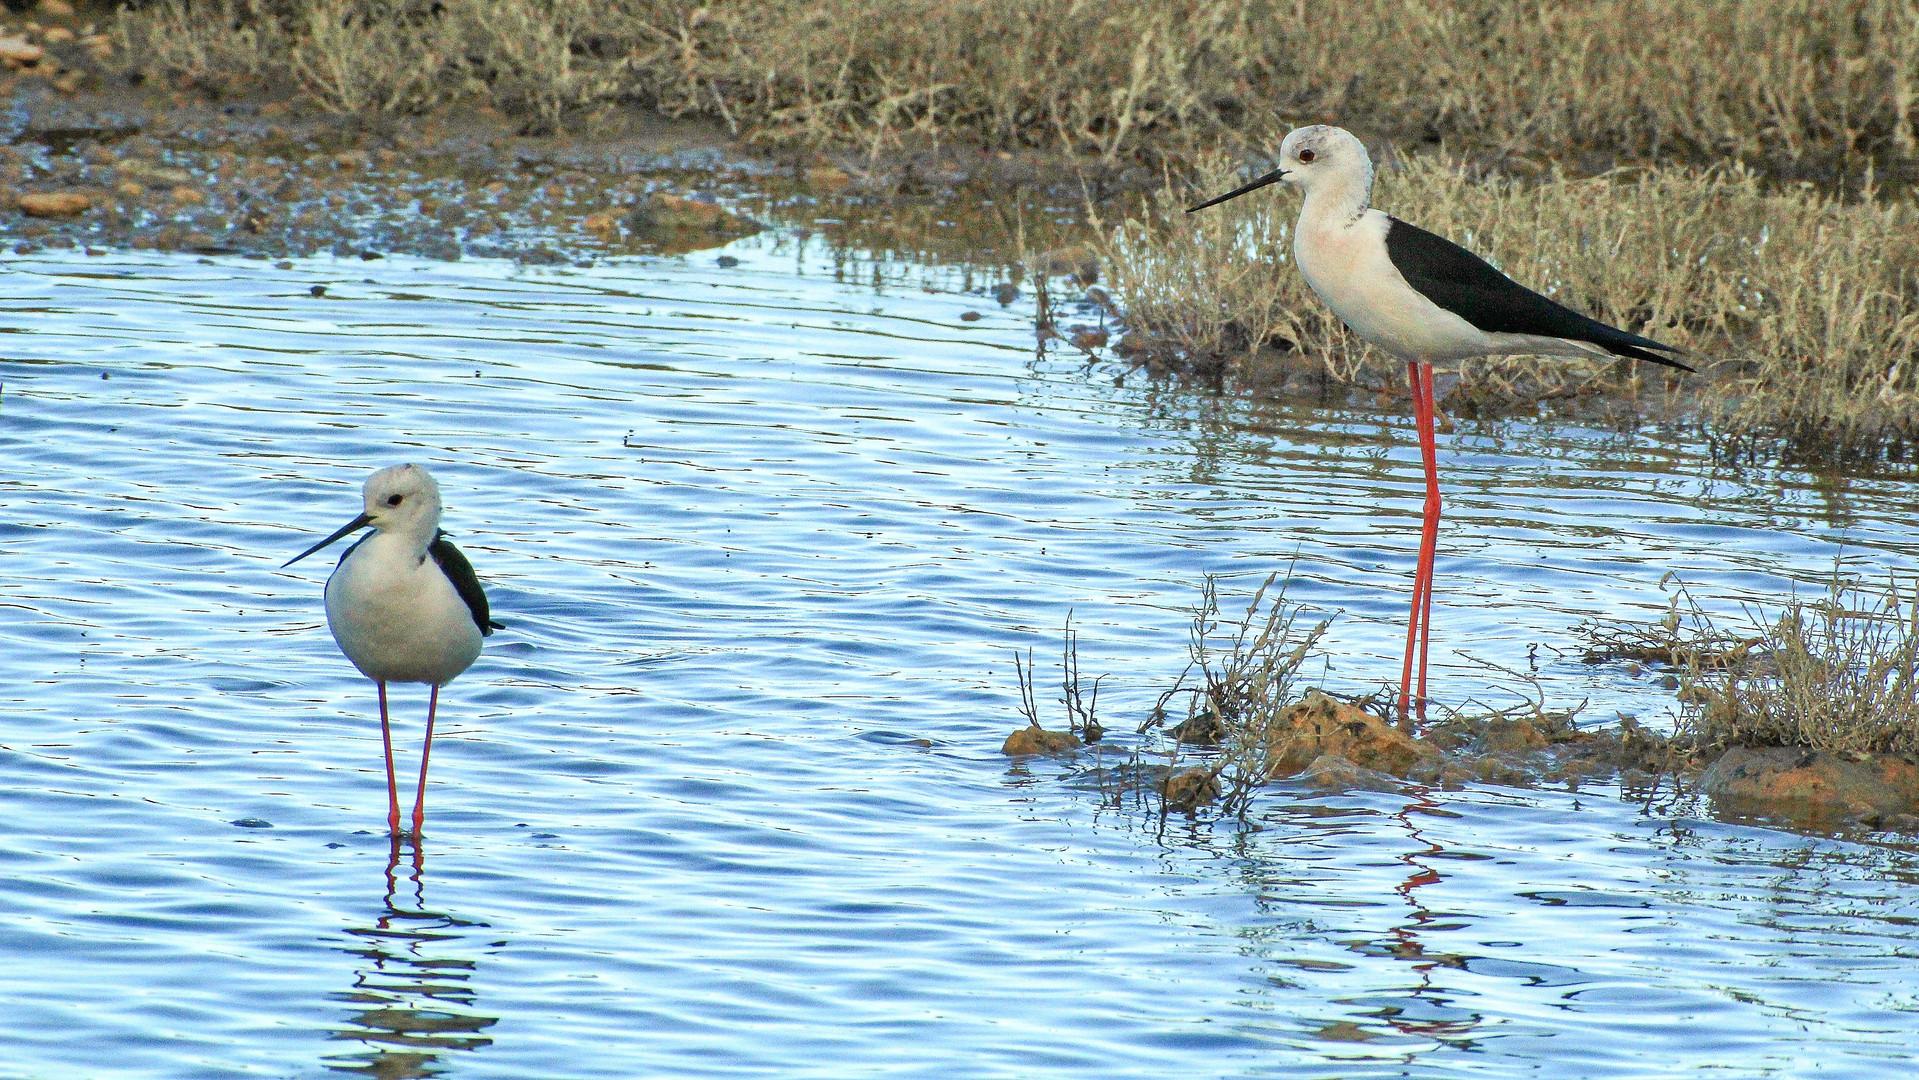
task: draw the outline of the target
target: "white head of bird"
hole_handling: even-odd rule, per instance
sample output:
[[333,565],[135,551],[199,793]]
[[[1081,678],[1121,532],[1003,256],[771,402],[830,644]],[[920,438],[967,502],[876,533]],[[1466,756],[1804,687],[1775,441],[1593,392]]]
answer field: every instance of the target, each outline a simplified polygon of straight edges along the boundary
[[1189,213],[1221,203],[1274,183],[1283,182],[1300,188],[1308,200],[1303,215],[1353,218],[1368,209],[1375,171],[1365,145],[1348,130],[1328,125],[1312,125],[1291,131],[1281,143],[1279,167],[1234,190],[1190,208]]
[[375,533],[349,549],[326,584],[325,599],[329,625],[340,648],[361,672],[378,682],[424,682],[442,686],[464,671],[479,655],[482,637],[492,630],[483,593],[465,558],[438,533],[442,507],[438,485],[426,469],[412,463],[378,470],[364,482],[362,514],[285,565],[289,565],[359,529],[371,527]]

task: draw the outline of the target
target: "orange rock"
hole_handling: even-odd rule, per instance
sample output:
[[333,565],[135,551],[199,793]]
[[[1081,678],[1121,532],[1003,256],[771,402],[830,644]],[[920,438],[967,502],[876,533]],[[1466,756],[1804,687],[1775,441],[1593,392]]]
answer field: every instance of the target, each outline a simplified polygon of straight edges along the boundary
[[1919,813],[1919,764],[1898,755],[1842,755],[1802,748],[1769,747],[1765,748],[1734,747],[1717,759],[1700,778],[1700,786],[1718,806],[1738,812],[1823,816],[1845,815],[1863,817]]
[[116,190],[122,195],[129,198],[137,198],[145,194],[145,188],[140,184],[130,181],[125,181],[118,185]]
[[1098,258],[1090,248],[1085,245],[1076,244],[1043,252],[1034,257],[1034,268],[1047,276],[1071,275],[1083,284],[1091,284],[1099,279],[1100,270]]
[[825,165],[805,169],[804,180],[808,187],[827,190],[836,190],[845,186],[852,180],[851,176],[843,170],[830,165]]
[[663,231],[704,231],[733,234],[750,234],[761,230],[757,223],[735,214],[716,204],[669,195],[652,195],[632,214],[632,222],[637,229]]
[[77,192],[35,192],[21,195],[18,200],[18,207],[25,214],[35,217],[59,217],[74,216],[92,208],[92,200],[87,196]]
[[67,0],[40,0],[37,9],[40,15],[51,18],[72,18],[75,13],[75,7]]
[[1307,770],[1321,755],[1334,754],[1357,766],[1402,777],[1415,766],[1439,755],[1433,747],[1417,742],[1379,718],[1313,690],[1302,700],[1284,711],[1268,738],[1273,764],[1268,778],[1294,775]]
[[1078,737],[1069,732],[1051,732],[1030,724],[1013,732],[1003,743],[1001,753],[1008,755],[1023,755],[1052,754],[1079,748],[1083,745]]
[[1520,752],[1542,748],[1550,744],[1551,740],[1526,719],[1497,718],[1486,722],[1485,728],[1472,743],[1471,750],[1476,753]]
[[182,204],[197,204],[205,201],[206,195],[202,192],[183,185],[174,187],[170,192],[170,196],[174,202]]
[[605,235],[617,234],[619,230],[619,220],[616,214],[609,212],[601,212],[586,216],[581,222],[581,228],[589,232]]
[[74,40],[76,36],[72,30],[64,27],[50,27],[41,34],[43,42],[50,44],[61,43]]

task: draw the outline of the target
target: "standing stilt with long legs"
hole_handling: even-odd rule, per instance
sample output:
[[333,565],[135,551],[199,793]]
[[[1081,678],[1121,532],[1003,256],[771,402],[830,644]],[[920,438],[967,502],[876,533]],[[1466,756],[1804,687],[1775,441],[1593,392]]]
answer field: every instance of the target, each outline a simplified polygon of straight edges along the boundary
[[329,628],[342,651],[378,688],[389,799],[388,829],[398,842],[401,828],[386,683],[426,683],[432,688],[411,832],[416,845],[424,823],[424,794],[439,689],[465,671],[481,653],[484,638],[502,625],[491,619],[489,603],[469,561],[438,527],[442,511],[438,485],[423,467],[408,464],[380,470],[367,479],[362,495],[363,512],[348,524],[287,562],[287,567],[358,530],[371,527],[375,532],[349,548],[328,580],[324,593]]
[[1345,129],[1315,124],[1290,132],[1280,147],[1278,167],[1248,183],[1189,208],[1192,213],[1283,181],[1305,194],[1293,232],[1293,260],[1308,285],[1359,338],[1408,363],[1426,481],[1421,548],[1416,572],[1397,712],[1402,728],[1424,715],[1434,560],[1440,508],[1434,429],[1436,409],[1431,362],[1511,355],[1586,359],[1624,357],[1689,372],[1695,369],[1670,355],[1684,350],[1597,321],[1515,282],[1477,254],[1371,207],[1375,171],[1365,144]]

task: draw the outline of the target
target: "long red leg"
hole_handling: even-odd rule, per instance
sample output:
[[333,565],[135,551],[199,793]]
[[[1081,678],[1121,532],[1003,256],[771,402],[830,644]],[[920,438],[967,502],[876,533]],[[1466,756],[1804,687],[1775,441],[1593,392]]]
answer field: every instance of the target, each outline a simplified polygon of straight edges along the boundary
[[416,844],[421,836],[424,822],[424,795],[437,703],[438,685],[433,685],[430,692],[429,707],[425,738],[423,746],[419,780],[416,796],[416,804],[413,811],[413,833]]
[[383,744],[389,792],[389,814],[388,819],[390,833],[397,836],[399,829],[400,816],[390,731],[386,686],[384,681],[376,681],[381,715]]
[[[1423,559],[1416,567],[1411,607],[1408,619],[1406,646],[1402,670],[1401,691],[1398,707],[1399,720],[1402,728],[1410,727],[1409,712],[1413,683],[1415,654],[1419,637],[1419,625],[1423,609]],[[1415,427],[1423,429],[1425,406],[1418,362],[1408,361],[1408,374],[1415,415]]]
[[1426,484],[1421,560],[1424,573],[1423,605],[1420,614],[1420,635],[1417,688],[1418,719],[1424,721],[1427,687],[1427,664],[1431,619],[1436,542],[1441,512],[1441,498],[1438,480],[1435,425],[1436,399],[1433,383],[1434,375],[1431,365],[1421,363],[1420,372],[1425,409],[1422,431],[1422,447]]
[[1422,534],[1408,621],[1406,650],[1403,663],[1399,715],[1402,728],[1411,728],[1409,712],[1417,701],[1417,715],[1424,719],[1433,569],[1440,506],[1437,482],[1435,420],[1436,404],[1430,365],[1409,361],[1408,373],[1426,480],[1426,496],[1423,509]]

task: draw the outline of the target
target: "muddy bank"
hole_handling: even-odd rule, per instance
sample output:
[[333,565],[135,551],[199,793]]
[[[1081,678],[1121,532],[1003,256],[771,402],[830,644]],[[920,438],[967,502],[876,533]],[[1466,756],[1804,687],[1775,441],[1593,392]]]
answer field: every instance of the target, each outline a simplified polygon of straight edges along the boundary
[[[526,134],[521,124],[489,107],[416,116],[342,116],[266,95],[212,106],[188,94],[160,92],[95,77],[74,86],[45,77],[53,67],[0,80],[0,240],[13,250],[139,248],[272,258],[324,255],[371,258],[400,254],[432,258],[503,257],[531,264],[578,264],[613,255],[676,254],[716,247],[759,230],[775,214],[846,233],[850,244],[893,253],[925,251],[930,258],[1020,266],[1025,246],[1044,251],[1077,240],[1086,169],[1052,155],[941,150],[871,159],[854,154],[758,150],[705,120],[668,121],[641,110],[608,111],[585,133]],[[1091,179],[1094,187],[1146,182],[1110,169]],[[967,221],[946,206],[958,199],[986,207]]]

